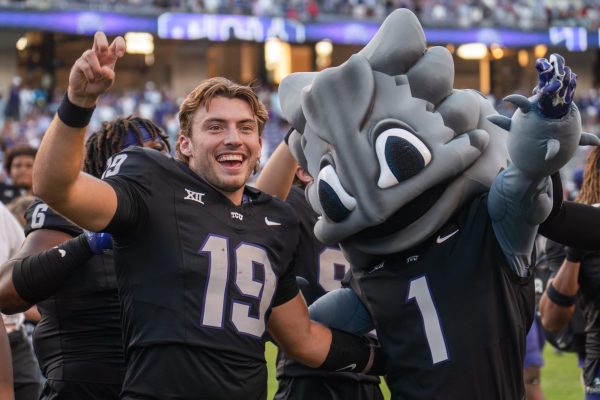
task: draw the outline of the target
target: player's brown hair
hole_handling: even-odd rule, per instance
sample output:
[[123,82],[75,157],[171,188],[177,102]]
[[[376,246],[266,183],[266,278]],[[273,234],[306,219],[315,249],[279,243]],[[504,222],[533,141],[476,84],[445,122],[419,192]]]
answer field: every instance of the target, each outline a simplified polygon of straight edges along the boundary
[[162,142],[166,148],[170,153],[170,146],[167,135],[163,133],[162,129],[149,120],[139,117],[129,116],[125,118],[118,118],[108,122],[104,122],[99,130],[91,135],[87,140],[85,145],[86,151],[83,168],[85,172],[97,177],[100,177],[106,168],[107,160],[113,155],[123,150],[123,142],[125,137],[128,132],[133,132],[136,136],[138,141],[138,145],[142,146],[144,142],[142,129],[146,131],[150,135],[153,140]]
[[595,204],[600,203],[600,148],[594,147],[590,152],[588,156],[584,171],[584,177],[581,189],[575,201],[586,204]]
[[[249,104],[256,118],[258,125],[259,135],[261,135],[265,124],[268,119],[268,112],[263,103],[259,100],[257,95],[253,88],[249,86],[239,84],[222,77],[216,77],[205,80],[190,93],[186,97],[179,109],[179,121],[180,129],[179,134],[189,138],[192,134],[192,125],[194,113],[203,105],[208,112],[211,101],[217,97],[223,97],[231,99],[236,98],[243,100]],[[182,154],[179,147],[179,141],[176,144],[176,155],[178,159],[187,163],[189,162],[188,157]]]

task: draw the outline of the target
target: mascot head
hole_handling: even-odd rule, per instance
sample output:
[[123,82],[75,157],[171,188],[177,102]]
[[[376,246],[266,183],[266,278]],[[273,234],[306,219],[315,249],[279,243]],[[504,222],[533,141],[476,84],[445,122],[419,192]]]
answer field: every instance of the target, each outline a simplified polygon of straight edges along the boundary
[[279,90],[283,113],[296,131],[290,137],[290,148],[296,159],[314,178],[314,183],[307,188],[307,197],[313,209],[321,215],[315,227],[315,236],[325,243],[340,242],[349,259],[359,268],[371,265],[382,256],[415,246],[436,232],[456,210],[476,195],[488,190],[497,173],[507,166],[506,131],[488,121],[485,117],[496,112],[487,100],[475,91],[453,89],[454,70],[452,57],[445,47],[427,48],[423,31],[415,15],[407,10],[396,10],[387,19],[368,45],[342,65],[316,73],[299,73],[288,76],[282,83]]

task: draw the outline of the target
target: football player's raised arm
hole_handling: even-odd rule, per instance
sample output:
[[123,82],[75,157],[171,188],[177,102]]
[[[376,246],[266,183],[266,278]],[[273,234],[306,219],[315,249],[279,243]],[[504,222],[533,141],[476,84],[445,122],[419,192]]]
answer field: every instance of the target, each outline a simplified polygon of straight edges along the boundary
[[277,147],[261,171],[255,186],[260,190],[271,195],[279,198],[285,200],[288,195],[293,182],[297,166],[297,162],[293,157],[288,147],[287,143],[283,141]]
[[114,190],[106,183],[80,171],[84,155],[84,135],[98,97],[111,86],[115,79],[114,67],[118,58],[124,54],[125,46],[123,39],[118,37],[109,45],[105,35],[99,31],[95,36],[93,48],[84,52],[71,69],[67,94],[58,110],[43,139],[34,164],[33,179],[33,191],[53,208],[80,226],[93,231],[99,231],[108,225],[116,210],[117,199]]
[[12,400],[14,399],[13,384],[13,377],[11,357],[11,353],[7,336],[3,320],[0,316],[0,399]]

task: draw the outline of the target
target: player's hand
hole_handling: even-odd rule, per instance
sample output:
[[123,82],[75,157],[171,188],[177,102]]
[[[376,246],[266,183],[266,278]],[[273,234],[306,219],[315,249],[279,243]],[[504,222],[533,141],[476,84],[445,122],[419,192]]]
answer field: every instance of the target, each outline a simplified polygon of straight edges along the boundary
[[86,50],[73,66],[70,73],[69,80],[68,96],[70,101],[76,105],[86,108],[92,107],[96,104],[97,98],[111,87],[115,78],[114,68],[117,60],[125,54],[125,43],[123,38],[119,36],[109,45],[106,36],[103,32],[96,32],[92,49]]
[[577,75],[571,71],[569,67],[565,65],[565,60],[560,54],[552,54],[549,59],[541,58],[536,61],[536,67],[539,79],[538,84],[534,89],[534,93],[539,95],[538,103],[540,111],[547,117],[552,118],[560,118],[567,114],[570,108],[576,86]]
[[87,240],[89,246],[93,253],[96,255],[102,254],[113,247],[112,236],[108,233],[101,232],[97,233],[96,232],[84,231],[84,234]]

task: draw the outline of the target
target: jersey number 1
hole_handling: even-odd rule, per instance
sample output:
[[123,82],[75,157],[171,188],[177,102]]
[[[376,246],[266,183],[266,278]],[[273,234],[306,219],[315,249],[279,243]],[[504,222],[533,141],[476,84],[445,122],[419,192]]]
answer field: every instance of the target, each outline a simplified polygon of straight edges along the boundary
[[420,277],[410,281],[410,284],[407,299],[408,302],[414,299],[422,316],[425,333],[426,338],[431,352],[433,365],[448,359],[447,349],[439,319],[430,291],[427,280],[425,276]]
[[[273,271],[265,249],[252,244],[242,243],[237,246],[234,252],[235,259],[232,264],[229,259],[229,244],[227,238],[210,234],[199,251],[208,254],[209,264],[206,287],[201,320],[203,326],[222,328],[224,316],[226,309],[226,294],[229,281],[230,267],[232,267],[233,281],[240,293],[249,298],[248,302],[232,300],[230,320],[239,332],[261,337],[265,330],[265,314],[274,296],[277,279]],[[252,298],[259,303],[258,317],[251,316],[250,311]],[[254,274],[260,268],[264,277],[261,282]]]

